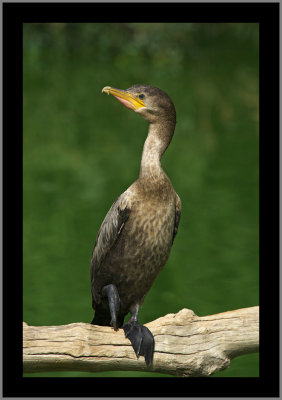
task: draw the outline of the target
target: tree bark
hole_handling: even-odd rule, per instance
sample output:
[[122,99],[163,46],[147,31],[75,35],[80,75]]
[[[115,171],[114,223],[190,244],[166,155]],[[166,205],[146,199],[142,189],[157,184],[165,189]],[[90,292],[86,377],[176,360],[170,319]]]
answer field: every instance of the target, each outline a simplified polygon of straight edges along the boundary
[[150,371],[180,376],[200,377],[209,376],[218,371],[228,368],[232,359],[243,354],[259,352],[259,307],[257,306],[201,317],[197,316],[190,309],[183,309],[176,314],[169,314],[145,325],[153,332],[155,340],[155,350],[153,364],[149,369],[146,365],[143,357],[137,359],[129,340],[125,338],[123,330],[115,331],[109,327],[96,326],[85,323],[75,323],[59,326],[29,326],[23,322],[23,372],[62,371],[78,371],[95,372],[119,370]]

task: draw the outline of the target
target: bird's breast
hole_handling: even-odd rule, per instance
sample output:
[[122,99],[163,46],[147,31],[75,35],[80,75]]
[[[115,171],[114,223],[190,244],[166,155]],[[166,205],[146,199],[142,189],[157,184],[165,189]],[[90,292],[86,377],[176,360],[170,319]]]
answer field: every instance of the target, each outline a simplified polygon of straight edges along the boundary
[[127,263],[137,265],[141,268],[157,269],[163,266],[168,257],[172,243],[174,224],[175,212],[173,204],[143,203],[141,201],[133,204],[129,220],[125,226],[121,236],[122,256],[123,260],[127,260]]

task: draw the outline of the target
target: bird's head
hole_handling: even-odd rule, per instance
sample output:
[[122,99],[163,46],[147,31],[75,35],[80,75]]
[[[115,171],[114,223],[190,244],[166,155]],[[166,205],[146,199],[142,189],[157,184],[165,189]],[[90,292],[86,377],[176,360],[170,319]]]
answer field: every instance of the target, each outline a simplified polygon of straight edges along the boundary
[[176,114],[174,105],[169,96],[165,92],[158,88],[152,86],[136,84],[125,90],[117,89],[109,86],[103,87],[102,92],[113,95],[123,104],[128,108],[133,110],[150,123],[157,122],[161,120],[169,120],[175,124]]

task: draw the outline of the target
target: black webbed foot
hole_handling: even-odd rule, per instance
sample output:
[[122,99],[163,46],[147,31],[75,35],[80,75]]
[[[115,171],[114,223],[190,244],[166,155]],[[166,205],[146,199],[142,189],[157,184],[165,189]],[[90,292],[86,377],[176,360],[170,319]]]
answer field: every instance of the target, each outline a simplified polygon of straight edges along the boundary
[[125,337],[129,339],[131,343],[137,357],[138,359],[140,355],[145,357],[145,361],[147,366],[151,366],[153,359],[154,347],[155,341],[154,343],[154,338],[152,334],[148,328],[140,324],[135,320],[130,320],[125,324],[124,323],[123,328],[125,335]]
[[108,299],[110,313],[111,315],[111,320],[110,325],[115,329],[113,330],[118,330],[118,325],[117,321],[120,308],[120,299],[116,286],[112,284],[103,287],[102,291],[101,292],[103,297]]

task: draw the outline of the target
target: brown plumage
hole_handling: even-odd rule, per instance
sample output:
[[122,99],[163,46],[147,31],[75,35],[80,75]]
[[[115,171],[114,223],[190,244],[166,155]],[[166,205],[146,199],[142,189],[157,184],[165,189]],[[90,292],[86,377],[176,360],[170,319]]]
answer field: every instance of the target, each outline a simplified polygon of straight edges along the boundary
[[144,145],[139,177],[114,203],[107,214],[99,230],[92,255],[91,268],[92,305],[96,315],[91,323],[101,325],[111,325],[116,329],[122,326],[125,315],[130,312],[132,316],[128,323],[123,326],[126,335],[131,341],[137,356],[144,355],[148,366],[152,362],[154,343],[152,335],[148,329],[138,324],[137,318],[139,308],[158,274],[164,266],[168,258],[174,238],[177,232],[181,211],[181,200],[174,190],[171,181],[162,169],[160,161],[173,136],[176,120],[176,115],[174,105],[166,93],[155,87],[143,85],[135,85],[125,91],[107,87],[102,91],[112,94],[126,106],[139,114],[149,122],[148,135]]

